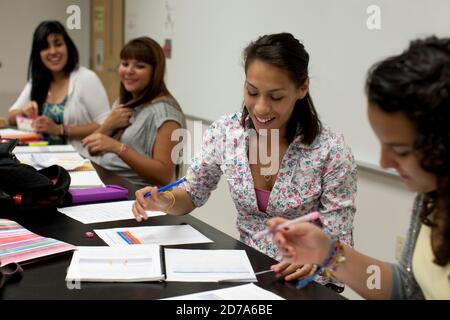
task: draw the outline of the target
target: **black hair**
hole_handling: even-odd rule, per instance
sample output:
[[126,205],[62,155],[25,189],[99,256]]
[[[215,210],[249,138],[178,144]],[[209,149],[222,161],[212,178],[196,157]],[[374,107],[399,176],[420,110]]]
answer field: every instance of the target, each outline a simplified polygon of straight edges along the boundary
[[[408,49],[401,54],[384,60],[376,64],[369,72],[366,85],[366,91],[369,102],[387,113],[402,113],[412,122],[418,134],[414,144],[414,149],[422,168],[437,177],[437,190],[426,195],[421,216],[423,223],[432,227],[431,242],[436,264],[445,266],[450,260],[450,122],[450,39],[433,37],[412,41]],[[428,218],[434,212],[433,222]]]
[[[303,86],[309,77],[308,73],[309,55],[302,43],[289,33],[274,34],[261,36],[255,41],[249,44],[244,51],[244,64],[246,74],[250,64],[256,60],[260,60],[287,72],[291,81],[298,87]],[[292,114],[288,122],[286,136],[287,141],[291,143],[297,135],[302,135],[302,142],[306,144],[311,144],[320,132],[321,128],[321,122],[310,95],[309,91],[304,98],[297,100]],[[248,113],[247,107],[244,104],[241,123],[244,126]],[[249,118],[251,128],[255,127]]]
[[63,70],[68,75],[79,66],[79,53],[74,43],[61,23],[57,21],[43,21],[38,26],[34,32],[31,52],[29,61],[28,72],[28,78],[31,82],[32,86],[31,93],[31,100],[36,101],[39,107],[40,114],[42,111],[42,105],[46,100],[49,88],[53,78],[52,73],[44,65],[39,53],[49,47],[48,38],[49,34],[59,34],[63,36],[68,52],[68,60],[66,65]]

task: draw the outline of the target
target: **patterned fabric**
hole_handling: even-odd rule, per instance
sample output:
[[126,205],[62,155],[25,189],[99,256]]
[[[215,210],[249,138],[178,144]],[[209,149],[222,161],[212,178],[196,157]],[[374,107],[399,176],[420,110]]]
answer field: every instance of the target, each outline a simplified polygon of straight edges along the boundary
[[[51,104],[53,103],[44,102],[43,106],[42,107],[42,115],[47,117],[57,124],[63,124],[64,116],[64,109],[67,101],[67,97],[65,97],[63,101],[59,103]],[[57,136],[51,136],[45,135],[44,137],[47,142],[48,140],[50,144],[64,144],[65,142],[63,137]]]
[[228,182],[230,191],[238,213],[236,222],[242,242],[274,258],[278,257],[278,251],[271,238],[255,241],[251,236],[265,228],[268,219],[277,216],[292,219],[316,210],[322,214],[324,231],[337,236],[343,243],[353,246],[353,222],[355,211],[354,203],[356,192],[356,166],[350,149],[345,143],[342,136],[334,133],[325,126],[314,142],[310,146],[302,144],[300,135],[291,143],[280,166],[277,179],[270,195],[266,212],[261,212],[258,208],[254,184],[248,160],[249,132],[240,125],[240,113],[223,117],[211,125],[204,137],[202,151],[195,156],[187,174],[193,177],[193,181],[185,183],[182,187],[189,193],[195,206],[202,206],[208,199],[212,190],[216,189],[221,176],[224,175]]

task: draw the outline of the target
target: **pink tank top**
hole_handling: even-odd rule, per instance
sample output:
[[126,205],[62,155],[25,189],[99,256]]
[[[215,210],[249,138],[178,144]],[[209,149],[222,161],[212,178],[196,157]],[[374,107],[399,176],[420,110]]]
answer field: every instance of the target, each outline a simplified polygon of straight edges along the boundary
[[258,209],[263,212],[266,212],[271,191],[255,188],[256,197],[257,201]]

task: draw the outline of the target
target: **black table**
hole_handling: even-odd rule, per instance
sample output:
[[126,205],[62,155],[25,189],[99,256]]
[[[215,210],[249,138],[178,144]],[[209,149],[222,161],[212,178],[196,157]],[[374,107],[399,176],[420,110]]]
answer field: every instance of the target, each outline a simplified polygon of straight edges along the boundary
[[[113,283],[94,283],[82,282],[79,289],[75,283],[66,283],[65,278],[72,254],[67,253],[57,256],[48,258],[29,264],[25,264],[23,278],[17,282],[8,283],[0,292],[0,299],[35,299],[78,300],[107,299],[136,300],[157,299],[229,287],[244,283],[199,283],[165,282]],[[58,239],[79,246],[101,246],[106,244],[96,235],[92,240],[86,237],[86,232],[98,229],[152,225],[172,225],[189,224],[215,242],[215,243],[175,246],[179,248],[212,249],[238,249],[246,251],[255,272],[269,269],[276,261],[239,241],[189,215],[180,217],[168,216],[155,217],[139,224],[133,220],[118,221],[85,225],[54,210],[43,210],[12,215],[2,212],[0,216],[17,222],[31,231],[43,236]],[[313,282],[305,288],[298,290],[294,284],[278,281],[273,273],[267,273],[258,276],[257,285],[287,299],[344,299],[344,297],[327,288]],[[94,166],[105,184],[118,184],[130,189],[130,199],[134,196],[135,187],[127,181],[96,165]]]

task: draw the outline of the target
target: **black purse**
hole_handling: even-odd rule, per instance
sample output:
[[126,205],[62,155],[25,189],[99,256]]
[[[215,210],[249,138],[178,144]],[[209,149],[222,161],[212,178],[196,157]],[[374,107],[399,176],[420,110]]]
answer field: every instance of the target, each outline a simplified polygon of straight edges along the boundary
[[34,209],[49,208],[61,206],[70,205],[71,201],[71,197],[69,190],[71,179],[69,174],[64,168],[55,165],[38,171],[34,168],[28,165],[20,163],[15,156],[13,151],[19,140],[0,139],[0,204],[1,212],[13,212],[24,211]]

